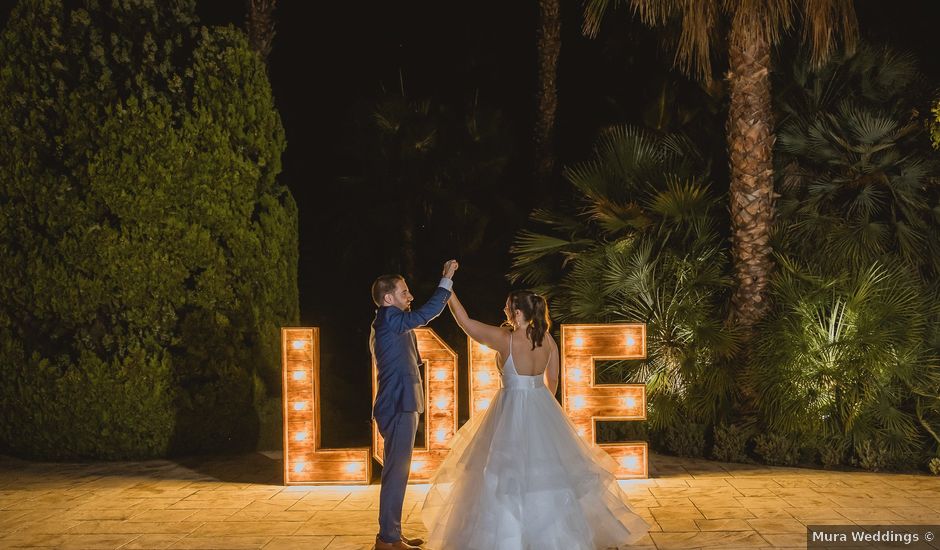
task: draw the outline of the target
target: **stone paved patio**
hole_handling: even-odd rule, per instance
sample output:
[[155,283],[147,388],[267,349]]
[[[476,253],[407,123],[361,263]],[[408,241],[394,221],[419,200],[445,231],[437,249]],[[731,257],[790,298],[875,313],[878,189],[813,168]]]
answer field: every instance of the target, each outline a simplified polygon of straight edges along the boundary
[[[289,487],[280,486],[280,462],[258,454],[237,457],[196,459],[181,462],[163,461],[79,464],[45,464],[0,457],[0,548],[83,548],[280,549],[329,550],[371,548],[376,528],[379,486]],[[651,479],[621,482],[635,508],[653,527],[640,543],[642,549],[680,549],[705,547],[742,548],[805,548],[806,524],[940,524],[940,477],[760,467],[651,455]],[[406,534],[424,535],[417,509],[427,486],[411,486],[406,497]]]

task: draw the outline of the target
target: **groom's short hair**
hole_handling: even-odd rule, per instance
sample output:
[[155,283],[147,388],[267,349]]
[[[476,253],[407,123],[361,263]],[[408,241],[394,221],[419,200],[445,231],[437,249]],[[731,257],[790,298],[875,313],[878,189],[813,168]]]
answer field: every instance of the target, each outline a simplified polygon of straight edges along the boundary
[[380,308],[383,304],[385,295],[394,291],[399,280],[404,280],[403,276],[396,274],[389,274],[378,277],[374,282],[371,289],[373,301]]

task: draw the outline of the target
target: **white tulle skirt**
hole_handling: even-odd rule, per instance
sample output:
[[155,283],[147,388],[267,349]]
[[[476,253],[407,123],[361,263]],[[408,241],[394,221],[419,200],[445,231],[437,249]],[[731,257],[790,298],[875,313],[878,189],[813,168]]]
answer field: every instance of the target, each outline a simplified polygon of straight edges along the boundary
[[432,481],[422,509],[422,519],[429,532],[428,547],[434,550],[500,550],[603,549],[628,545],[647,533],[649,525],[631,510],[615,477],[616,462],[605,452],[583,441],[555,399],[540,382],[537,387],[498,390],[487,411],[473,419],[460,429],[453,440],[451,451]]

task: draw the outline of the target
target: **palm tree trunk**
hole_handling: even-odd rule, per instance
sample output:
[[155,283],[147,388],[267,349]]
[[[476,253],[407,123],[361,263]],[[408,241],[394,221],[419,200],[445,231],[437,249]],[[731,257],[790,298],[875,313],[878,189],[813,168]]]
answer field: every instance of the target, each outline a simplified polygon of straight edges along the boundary
[[535,178],[538,184],[543,185],[549,181],[554,172],[554,130],[557,105],[557,69],[561,43],[560,0],[539,0],[540,23],[537,43],[539,60],[538,77],[537,108],[534,137]]
[[265,63],[271,51],[274,37],[276,33],[274,13],[276,6],[277,0],[246,0],[247,15],[246,20],[247,32],[251,46],[260,56]]
[[726,127],[729,151],[731,179],[730,188],[730,210],[732,226],[732,247],[736,284],[732,299],[731,320],[750,334],[755,324],[765,315],[769,306],[766,293],[773,264],[769,239],[774,216],[774,197],[772,163],[774,138],[771,104],[770,63],[770,46],[762,34],[736,24],[731,31],[728,81],[730,90],[730,108]]

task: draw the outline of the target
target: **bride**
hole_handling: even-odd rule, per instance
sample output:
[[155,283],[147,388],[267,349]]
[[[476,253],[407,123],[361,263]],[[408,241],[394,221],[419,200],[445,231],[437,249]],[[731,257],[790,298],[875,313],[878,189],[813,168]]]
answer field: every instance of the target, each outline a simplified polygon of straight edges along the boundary
[[636,541],[648,531],[649,525],[631,510],[613,474],[617,464],[602,450],[588,445],[579,436],[554,397],[559,375],[558,347],[548,331],[550,324],[546,302],[540,295],[527,291],[517,291],[510,293],[504,309],[508,322],[499,328],[471,319],[455,295],[447,302],[458,324],[473,339],[497,351],[500,359],[505,358],[501,371],[502,386],[493,397],[488,409],[461,428],[453,440],[451,450],[432,480],[422,508],[422,519],[430,534],[428,545],[436,550],[502,550],[599,549],[622,546]]

